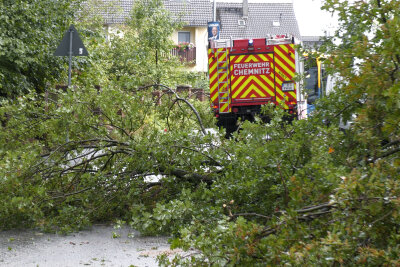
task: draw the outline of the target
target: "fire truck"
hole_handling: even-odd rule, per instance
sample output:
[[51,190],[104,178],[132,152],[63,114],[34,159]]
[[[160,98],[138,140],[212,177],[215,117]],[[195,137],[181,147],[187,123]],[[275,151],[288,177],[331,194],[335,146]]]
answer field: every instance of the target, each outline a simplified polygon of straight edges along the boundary
[[298,56],[294,48],[295,38],[288,35],[278,35],[265,38],[232,40],[224,40],[210,41],[208,52],[211,107],[218,121],[218,126],[226,129],[227,135],[236,130],[238,119],[253,121],[255,115],[260,113],[262,105],[273,103],[282,107],[294,118],[298,115],[298,102],[304,100],[300,92],[300,87],[294,80],[294,75],[299,68],[298,61]]

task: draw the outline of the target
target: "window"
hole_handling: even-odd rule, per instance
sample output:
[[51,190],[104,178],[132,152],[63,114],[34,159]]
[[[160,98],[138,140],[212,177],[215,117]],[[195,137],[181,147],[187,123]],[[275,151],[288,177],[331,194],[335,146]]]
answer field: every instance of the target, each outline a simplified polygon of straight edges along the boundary
[[312,92],[313,93],[317,91],[318,89],[318,78],[317,80],[318,75],[318,71],[317,67],[310,67],[307,72],[306,81],[305,88]]
[[238,22],[238,26],[241,26],[242,27],[246,26],[246,21],[242,19],[239,19]]
[[178,32],[178,43],[183,43],[181,42],[190,43],[190,32]]

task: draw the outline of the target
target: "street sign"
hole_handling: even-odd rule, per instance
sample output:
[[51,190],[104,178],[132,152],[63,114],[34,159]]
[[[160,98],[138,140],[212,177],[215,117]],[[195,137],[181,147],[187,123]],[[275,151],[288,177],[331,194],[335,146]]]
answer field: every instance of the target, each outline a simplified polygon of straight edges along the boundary
[[[80,37],[78,32],[72,24],[65,33],[63,38],[60,44],[55,51],[54,56],[69,56],[68,80],[68,87],[71,87],[72,60],[72,56],[88,56],[88,53]],[[69,132],[68,121],[67,124],[66,142],[69,142]]]
[[[78,32],[72,24],[67,31],[66,31],[60,44],[56,50],[54,54],[54,56],[70,56],[70,52],[72,49],[72,56],[88,56],[88,53],[80,37]],[[70,46],[72,43],[72,48],[70,51]]]
[[60,44],[56,50],[54,54],[54,56],[69,56],[68,80],[68,87],[72,86],[71,85],[72,56],[88,56],[88,53],[81,40],[77,31],[73,25],[71,25],[64,35],[64,36]]

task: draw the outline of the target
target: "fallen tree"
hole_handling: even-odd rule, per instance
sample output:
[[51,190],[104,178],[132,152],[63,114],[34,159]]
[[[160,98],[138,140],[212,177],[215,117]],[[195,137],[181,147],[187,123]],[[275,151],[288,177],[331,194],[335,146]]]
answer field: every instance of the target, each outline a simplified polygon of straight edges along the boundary
[[[57,101],[46,103],[41,95],[31,94],[13,101],[3,102],[0,108],[0,225],[2,229],[25,226],[67,232],[87,226],[94,222],[121,219],[144,234],[167,234],[171,236],[171,246],[193,251],[186,257],[160,258],[160,264],[180,266],[254,266],[277,265],[346,266],[350,265],[395,266],[399,264],[400,252],[400,222],[399,143],[398,46],[394,45],[398,39],[397,1],[363,1],[350,6],[346,1],[335,5],[344,20],[339,36],[345,40],[328,52],[332,65],[342,78],[335,93],[317,103],[317,112],[306,120],[284,123],[282,110],[267,106],[264,111],[271,119],[269,124],[241,122],[240,129],[231,139],[223,139],[224,133],[205,134],[205,128],[213,127],[214,123],[207,104],[187,99],[174,93],[163,95],[162,105],[156,105],[151,93],[153,87],[129,91],[118,83],[111,83],[100,92],[84,86],[60,94]],[[344,133],[338,130],[339,119],[353,114],[357,116],[353,126]],[[374,25],[379,22],[374,38],[366,38],[364,25]],[[355,56],[363,60],[354,63]],[[330,1],[326,7],[334,7]]]

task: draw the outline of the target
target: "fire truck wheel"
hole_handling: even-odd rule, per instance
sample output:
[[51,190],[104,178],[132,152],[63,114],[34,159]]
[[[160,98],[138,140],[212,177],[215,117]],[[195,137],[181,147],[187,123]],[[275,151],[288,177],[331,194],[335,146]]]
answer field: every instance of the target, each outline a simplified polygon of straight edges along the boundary
[[226,134],[225,136],[226,138],[230,138],[232,135],[232,133],[236,131],[238,127],[237,124],[237,118],[235,117],[222,117],[218,118],[217,125],[220,129],[222,127],[226,130]]

